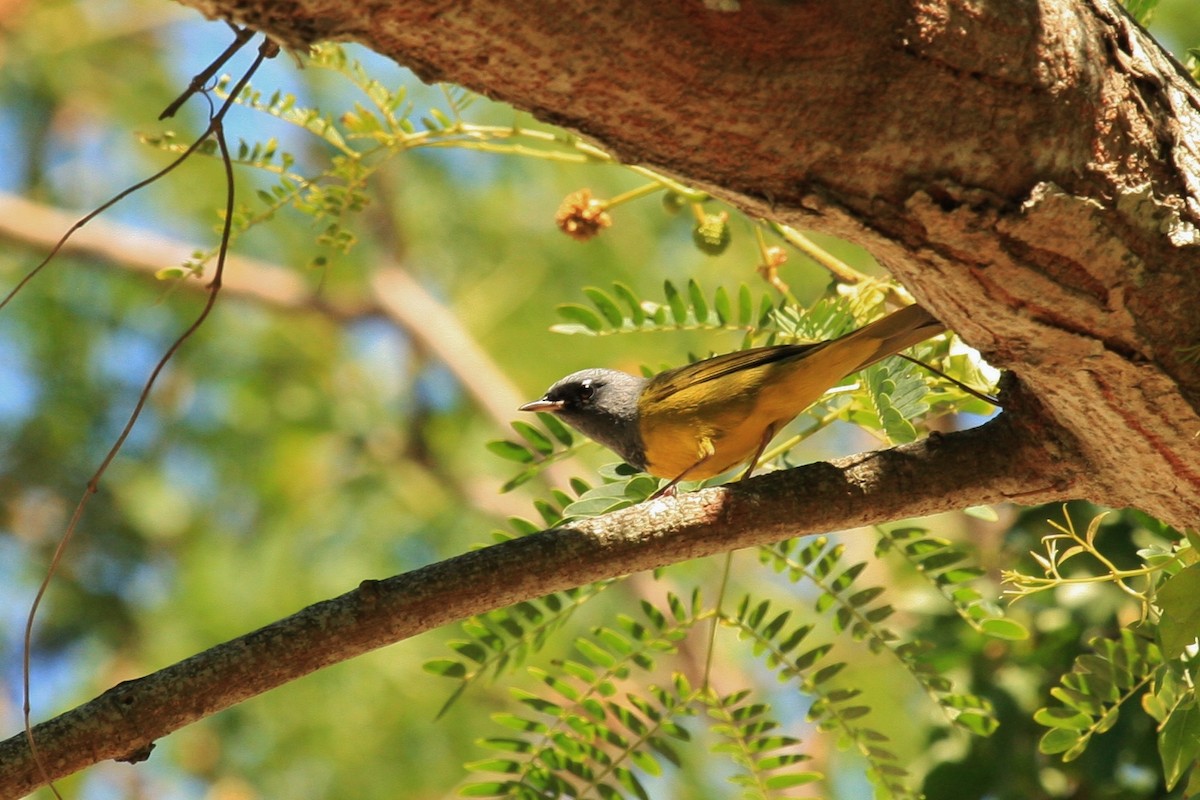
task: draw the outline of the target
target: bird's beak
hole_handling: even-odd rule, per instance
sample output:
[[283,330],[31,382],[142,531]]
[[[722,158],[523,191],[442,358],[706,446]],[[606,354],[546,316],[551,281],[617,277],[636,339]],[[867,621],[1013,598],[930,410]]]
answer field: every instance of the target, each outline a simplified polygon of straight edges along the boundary
[[518,410],[523,411],[545,411],[553,413],[562,409],[564,404],[561,400],[556,401],[543,398],[538,400],[527,403],[519,407]]

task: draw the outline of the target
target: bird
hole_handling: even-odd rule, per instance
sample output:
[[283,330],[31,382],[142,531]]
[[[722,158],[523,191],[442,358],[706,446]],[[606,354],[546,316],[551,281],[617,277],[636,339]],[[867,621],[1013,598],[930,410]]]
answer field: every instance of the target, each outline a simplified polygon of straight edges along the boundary
[[613,369],[593,368],[576,371],[553,383],[540,399],[519,406],[520,411],[552,413],[573,428],[611,450],[636,469],[670,481],[655,494],[672,493],[679,481],[707,479],[747,462],[742,478],[750,476],[769,441],[787,424],[847,376],[945,331],[945,326],[921,306],[909,305],[840,337],[819,343],[763,346],[711,357],[646,378]]

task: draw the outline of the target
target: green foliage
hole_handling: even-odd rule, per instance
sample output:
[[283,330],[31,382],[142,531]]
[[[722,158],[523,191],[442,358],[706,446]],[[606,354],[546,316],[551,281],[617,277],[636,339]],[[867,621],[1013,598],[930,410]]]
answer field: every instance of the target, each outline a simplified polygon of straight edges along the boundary
[[741,770],[730,777],[730,781],[744,789],[743,798],[767,798],[794,787],[806,785],[822,778],[820,772],[794,769],[811,758],[799,750],[801,740],[781,733],[782,726],[769,716],[770,706],[764,703],[748,702],[753,692],[743,690],[722,696],[706,694],[701,697],[713,722],[710,729],[719,739],[712,749],[714,753],[727,757]]
[[[359,97],[337,113],[301,104],[293,93],[274,91],[268,95],[247,84],[234,101],[303,133],[319,144],[302,158],[281,149],[275,137],[258,144],[239,141],[233,163],[269,177],[271,182],[254,190],[258,205],[239,203],[234,210],[233,233],[234,239],[288,209],[298,212],[315,232],[315,253],[308,266],[322,267],[349,253],[359,242],[350,222],[371,204],[370,180],[396,157],[421,150],[449,148],[528,157],[565,164],[612,164],[609,154],[567,132],[517,122],[504,126],[475,124],[464,115],[475,103],[478,96],[459,87],[441,85],[441,103],[419,109],[404,86],[390,87],[371,77],[360,62],[347,56],[342,46],[326,42],[310,48],[307,65],[333,74],[351,85]],[[608,209],[661,190],[700,209],[708,196],[642,167],[628,168],[651,182],[607,201],[596,201],[600,210]],[[730,245],[728,212],[698,213],[704,218],[694,230],[697,246],[710,255],[718,255]],[[215,250],[196,254],[181,267],[162,270],[160,277],[200,276],[215,256]],[[174,154],[187,148],[169,131],[141,137],[143,142]],[[224,100],[232,80],[222,77],[215,86],[215,94]],[[219,157],[214,141],[203,142],[198,154]]]
[[1114,636],[1093,638],[1090,643],[1091,653],[1080,655],[1050,694],[1062,705],[1042,707],[1034,715],[1034,720],[1047,728],[1038,745],[1041,753],[1060,754],[1066,763],[1082,757],[1095,737],[1112,730],[1129,700],[1140,699],[1141,709],[1156,722],[1165,786],[1169,790],[1191,774],[1184,796],[1191,797],[1200,786],[1193,769],[1200,758],[1200,725],[1196,712],[1195,659],[1200,602],[1193,535],[1171,541],[1157,538],[1172,531],[1161,526],[1137,552],[1141,566],[1120,568],[1100,541],[1106,514],[1094,515],[1085,532],[1079,532],[1064,507],[1065,523],[1050,522],[1054,532],[1041,539],[1046,552],[1031,555],[1045,575],[1036,576],[1010,570],[1004,574],[1018,600],[1048,590],[1062,591],[1079,587],[1113,587],[1137,604],[1141,619],[1138,627],[1124,627]]
[[[765,657],[768,666],[815,699],[808,716],[820,729],[834,731],[868,760],[875,781],[893,797],[912,796],[902,783],[905,773],[886,746],[888,737],[862,722],[869,711],[856,690],[840,687],[837,678],[845,664],[826,661],[829,643],[802,647],[814,626],[788,627],[790,612],[772,613],[769,602],[754,603],[746,596],[732,615],[706,608],[696,591],[690,601],[668,594],[664,610],[644,600],[640,619],[618,614],[614,627],[600,627],[573,643],[576,657],[553,661],[550,669],[530,668],[530,673],[547,688],[537,693],[513,690],[526,712],[496,714],[493,719],[518,735],[483,739],[482,746],[507,754],[467,765],[485,778],[464,787],[465,796],[506,797],[564,796],[649,797],[640,775],[659,776],[664,765],[681,766],[685,758],[679,750],[693,739],[683,720],[705,713],[712,721],[713,753],[729,758],[739,770],[729,779],[752,798],[783,797],[788,790],[822,779],[819,773],[803,768],[809,758],[799,750],[800,740],[784,734],[768,703],[753,701],[749,688],[719,695],[708,688],[697,688],[679,671],[658,684],[651,681],[698,624],[716,617]],[[623,688],[640,675],[644,691],[633,692]]]
[[[565,457],[574,451],[576,444],[575,435],[553,414],[539,413],[536,417],[545,430],[523,421],[515,421],[510,424],[523,441],[497,440],[487,443],[488,450],[502,459],[523,465],[523,469],[512,477],[502,486],[501,491],[508,492],[539,475],[546,466]],[[565,449],[556,451],[555,441]]]
[[898,444],[914,441],[918,438],[918,430],[909,420],[919,417],[928,411],[929,406],[925,399],[926,383],[918,368],[910,362],[899,359],[889,359],[874,365],[863,372],[863,383],[869,403],[869,410],[851,416],[853,420],[872,428],[882,430],[890,442]]
[[471,686],[487,675],[495,677],[522,664],[528,656],[541,650],[550,636],[568,623],[574,611],[607,586],[605,582],[546,596],[536,601],[523,602],[513,607],[470,618],[462,623],[462,631],[471,638],[448,642],[458,658],[429,660],[424,666],[428,673],[460,681],[459,686],[443,705],[439,717]]
[[971,558],[964,548],[943,538],[932,536],[927,529],[907,526],[893,528],[876,527],[880,537],[876,549],[876,556],[896,553],[933,584],[965,622],[980,633],[1002,639],[1018,640],[1027,638],[1029,633],[1021,623],[1005,617],[998,606],[987,599],[970,584],[983,576],[984,571],[971,563]]
[[695,280],[689,280],[686,291],[682,291],[668,279],[663,286],[664,302],[640,298],[626,283],[614,283],[611,295],[598,287],[584,287],[584,291],[593,307],[576,304],[558,305],[557,312],[566,321],[550,328],[553,332],[569,334],[603,335],[634,332],[649,332],[696,329],[719,330],[743,330],[749,333],[764,331],[772,326],[772,318],[778,307],[765,293],[756,303],[751,288],[744,284],[739,286],[734,297],[723,287],[718,287],[709,298]]
[[[891,797],[907,797],[912,795],[905,785],[906,771],[897,764],[898,755],[884,747],[890,738],[863,722],[872,709],[860,701],[861,690],[840,685],[835,679],[846,667],[845,662],[835,661],[822,663],[833,647],[827,642],[798,650],[813,631],[815,626],[806,623],[789,629],[790,611],[772,614],[770,601],[755,601],[748,595],[740,603],[736,616],[726,622],[735,626],[742,638],[751,642],[753,651],[765,659],[767,667],[777,671],[781,679],[793,682],[806,694],[815,697],[807,716],[821,731],[836,733],[839,746],[855,748],[868,764],[868,777]],[[853,604],[866,605],[875,594],[871,589],[858,595],[859,600],[850,599],[839,606],[839,611],[849,610],[844,616],[839,614],[843,627],[852,620],[857,639],[870,632],[873,638],[880,631],[870,623],[863,625],[865,616],[857,613]],[[800,558],[820,558],[809,565],[813,574],[822,574],[834,561],[819,543],[817,547],[809,546],[799,553]],[[848,570],[837,577],[840,582],[852,570]]]
[[[510,736],[485,738],[480,744],[505,755],[468,764],[468,769],[485,777],[465,786],[462,794],[473,797],[649,797],[641,775],[658,775],[664,763],[680,764],[677,746],[692,738],[680,720],[695,713],[693,707],[699,695],[682,674],[675,673],[665,685],[643,684],[638,679],[653,672],[661,658],[674,654],[689,628],[698,621],[699,597],[694,595],[690,605],[672,595],[667,602],[673,613],[670,617],[644,602],[642,619],[619,615],[613,627],[600,627],[574,641],[575,656],[552,662],[550,670],[534,666],[529,672],[546,687],[539,694],[513,689],[524,712],[493,714],[494,721],[511,730]],[[631,677],[643,688],[629,691]]]
[[1157,589],[1154,599],[1160,613],[1159,636],[1165,656],[1170,659],[1180,658],[1188,647],[1194,645],[1200,632],[1200,564],[1193,564],[1164,580]]
[[1194,665],[1186,669],[1174,668],[1162,668],[1155,670],[1151,689],[1142,695],[1142,707],[1158,724],[1158,747],[1163,767],[1164,780],[1168,789],[1175,787],[1186,775],[1190,778],[1183,796],[1194,797],[1200,787],[1200,770],[1194,769],[1200,761],[1200,710],[1197,706],[1194,684]]
[[1122,3],[1129,14],[1137,20],[1139,24],[1145,25],[1149,24],[1154,11],[1159,4],[1159,0],[1122,0]]
[[[802,544],[794,540],[761,551],[763,561],[778,572],[786,572],[792,581],[805,580],[820,590],[813,610],[823,616],[833,611],[832,624],[835,634],[848,633],[854,641],[866,641],[871,652],[889,652],[901,664],[941,709],[951,723],[975,734],[990,735],[995,729],[995,721],[990,704],[986,699],[954,690],[953,684],[923,660],[929,647],[919,642],[902,642],[900,636],[883,623],[895,612],[889,604],[875,602],[885,591],[879,587],[858,588],[855,581],[867,566],[866,562],[858,562],[847,567],[840,566],[843,545],[830,545],[825,537],[817,537]],[[936,545],[936,540],[924,537],[925,531],[909,528],[907,533],[881,534],[879,553],[888,550],[899,540],[911,539],[905,552],[925,551],[920,574],[932,581],[944,594],[951,586],[950,596],[956,608],[964,605],[977,610],[983,603],[967,601],[969,588],[961,585],[980,575],[971,565],[959,563],[967,557],[949,546],[930,553],[926,545]],[[958,563],[957,569],[950,569],[952,563]]]
[[[687,716],[707,715],[718,742],[713,751],[730,759],[739,771],[731,778],[750,797],[778,797],[791,788],[822,779],[820,773],[804,768],[808,760],[795,737],[787,736],[765,702],[749,686],[719,695],[668,667],[701,622],[712,621],[735,633],[751,654],[794,690],[813,699],[808,715],[812,723],[865,760],[870,778],[887,797],[914,796],[889,736],[869,723],[870,708],[859,689],[844,683],[845,662],[830,658],[836,640],[865,645],[868,652],[889,654],[929,696],[951,724],[970,735],[991,735],[996,726],[988,700],[957,689],[928,662],[929,645],[905,641],[885,624],[895,610],[881,599],[883,588],[860,585],[866,563],[843,564],[844,547],[819,536],[762,549],[759,559],[791,583],[806,583],[817,590],[810,621],[793,624],[794,608],[777,611],[773,602],[747,593],[732,612],[704,604],[697,589],[688,601],[669,593],[662,607],[643,599],[641,619],[618,615],[615,628],[600,626],[573,644],[578,656],[529,669],[547,691],[516,691],[526,714],[500,713],[495,719],[519,735],[485,740],[483,745],[508,754],[468,765],[484,776],[464,789],[468,796],[532,797],[543,791],[563,796],[645,797],[640,775],[658,775],[663,762],[680,765],[679,746],[688,741],[678,723]],[[428,671],[460,682],[450,702],[486,673],[496,677],[530,653],[543,648],[565,615],[596,595],[597,587],[589,591],[547,599],[470,620],[461,627],[466,639],[451,643],[457,657],[431,661]],[[977,596],[969,597],[964,584],[979,575],[956,549],[912,528],[880,538],[883,551],[904,547],[912,560],[926,565],[922,573],[984,631],[988,627],[977,611],[985,605]],[[531,532],[536,526],[525,521],[513,528]],[[627,690],[630,683],[649,687],[640,693]]]
[[[1197,557],[1191,541],[1182,540],[1175,543],[1155,542],[1139,551],[1142,564],[1134,568],[1120,568],[1104,553],[1097,540],[1105,514],[1099,514],[1092,519],[1084,533],[1079,533],[1064,506],[1065,525],[1054,521],[1050,523],[1057,532],[1044,537],[1045,554],[1035,553],[1030,554],[1044,571],[1044,576],[1029,575],[1015,570],[1002,572],[1003,579],[1013,587],[1006,592],[1019,599],[1039,592],[1062,587],[1109,582],[1140,603],[1142,620],[1151,617],[1156,596],[1164,580],[1180,571],[1185,564],[1194,564]],[[1184,593],[1168,589],[1168,600],[1177,619],[1191,618],[1196,615],[1195,607]],[[1181,588],[1187,586],[1192,579],[1189,575],[1180,584]]]
[[1043,753],[1058,754],[1066,761],[1074,760],[1086,749],[1093,735],[1103,733],[1115,724],[1122,704],[1141,693],[1153,680],[1163,664],[1159,648],[1151,641],[1126,628],[1116,639],[1095,638],[1090,644],[1096,653],[1078,657],[1073,668],[1050,693],[1064,705],[1040,709],[1035,715],[1035,721],[1050,728],[1038,746]]

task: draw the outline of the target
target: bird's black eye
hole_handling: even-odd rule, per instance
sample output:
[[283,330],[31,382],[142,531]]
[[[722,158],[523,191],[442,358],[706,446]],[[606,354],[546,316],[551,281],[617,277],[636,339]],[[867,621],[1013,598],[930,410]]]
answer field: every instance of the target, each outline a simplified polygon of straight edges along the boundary
[[580,384],[578,398],[582,402],[587,402],[591,400],[595,393],[595,386],[591,380],[585,380]]

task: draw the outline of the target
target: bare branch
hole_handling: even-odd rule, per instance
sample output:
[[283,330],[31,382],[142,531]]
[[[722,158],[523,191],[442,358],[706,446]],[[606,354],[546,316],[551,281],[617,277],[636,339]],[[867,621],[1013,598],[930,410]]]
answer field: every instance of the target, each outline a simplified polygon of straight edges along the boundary
[[[420,342],[423,347],[444,362],[499,430],[505,428],[525,398],[461,325],[460,319],[397,265],[379,267],[372,280],[373,297],[366,301],[326,300],[314,292],[295,269],[250,257],[230,254],[222,280],[222,292],[282,310],[320,312],[339,320],[377,316],[389,319]],[[96,256],[150,277],[169,266],[178,264],[199,247],[132,226],[99,219],[80,229],[63,245],[63,252]],[[0,237],[38,247],[53,247],[63,232],[76,220],[70,213],[12,195],[0,193]],[[192,278],[182,278],[187,289],[205,291],[203,283]]]
[[[335,298],[324,298],[306,282],[297,269],[243,255],[228,254],[222,281],[222,293],[280,310],[320,313],[340,322],[376,316],[388,320],[413,339],[421,349],[443,362],[478,408],[489,418],[497,430],[506,433],[518,405],[528,400],[473,337],[453,310],[439,301],[403,268],[393,263],[378,267],[371,278],[371,297],[357,301],[342,294]],[[62,252],[98,258],[151,278],[164,268],[182,263],[202,246],[169,238],[145,229],[99,218],[79,229],[62,246]],[[0,238],[42,249],[54,247],[63,232],[75,223],[77,215],[0,191]],[[489,487],[483,492],[467,488],[476,507],[487,509],[502,517],[519,511]],[[199,276],[179,278],[186,290],[201,292],[208,291]],[[546,471],[559,485],[567,483],[568,473],[555,464]]]
[[[1018,427],[1015,416],[1006,414],[983,427],[828,463],[819,463],[641,505],[478,550],[386,580],[364,582],[353,592],[310,606],[289,617],[145,677],[120,684],[95,699],[33,729],[52,778],[63,777],[103,759],[143,759],[155,740],[192,722],[322,668],[467,617],[587,583],[801,535],[848,528],[1013,499],[1039,503],[1077,495],[1087,488],[1055,467],[1066,444],[1043,441],[1041,430]],[[23,735],[0,742],[0,797],[19,797],[40,785]]]

